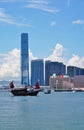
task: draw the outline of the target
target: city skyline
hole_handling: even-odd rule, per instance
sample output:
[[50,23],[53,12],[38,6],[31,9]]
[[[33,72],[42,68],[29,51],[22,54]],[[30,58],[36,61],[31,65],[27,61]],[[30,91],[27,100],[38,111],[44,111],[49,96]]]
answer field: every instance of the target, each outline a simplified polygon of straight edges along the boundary
[[67,65],[73,65],[79,67],[84,67],[84,57],[83,50],[84,50],[83,46],[84,38],[83,34],[84,30],[84,23],[83,10],[84,1],[82,0],[79,1],[75,0],[45,0],[26,0],[24,3],[24,0],[0,0],[0,80],[9,79],[20,79],[21,72],[20,71],[20,46],[21,38],[20,40],[21,33],[28,33],[29,35],[29,52],[30,60],[37,58],[41,59],[45,59],[55,61],[62,62]]

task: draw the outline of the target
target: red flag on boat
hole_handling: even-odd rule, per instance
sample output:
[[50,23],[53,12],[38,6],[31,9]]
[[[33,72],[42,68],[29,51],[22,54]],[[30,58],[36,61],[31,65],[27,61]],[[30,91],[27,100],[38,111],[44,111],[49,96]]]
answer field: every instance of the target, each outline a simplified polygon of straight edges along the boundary
[[10,84],[10,88],[14,88],[13,80]]
[[39,89],[40,88],[39,81],[37,81],[35,85],[35,89]]

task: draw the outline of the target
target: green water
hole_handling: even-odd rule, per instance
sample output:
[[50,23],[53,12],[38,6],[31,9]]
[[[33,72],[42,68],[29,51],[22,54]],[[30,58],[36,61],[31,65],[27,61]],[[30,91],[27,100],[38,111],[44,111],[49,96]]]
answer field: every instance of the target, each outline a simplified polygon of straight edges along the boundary
[[39,93],[38,96],[34,97],[27,96],[23,97],[15,97],[9,92],[0,92],[0,130],[84,130],[84,93],[78,93],[80,92],[75,93],[71,92],[54,92],[50,94],[45,94],[42,92]]

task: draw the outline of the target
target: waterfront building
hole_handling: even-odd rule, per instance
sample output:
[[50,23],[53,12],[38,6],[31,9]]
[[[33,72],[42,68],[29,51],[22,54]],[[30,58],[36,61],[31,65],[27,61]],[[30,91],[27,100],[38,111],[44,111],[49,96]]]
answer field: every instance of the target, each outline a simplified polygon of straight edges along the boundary
[[78,76],[74,76],[73,80],[74,84],[74,88],[83,88],[84,90],[84,75],[76,75]]
[[61,75],[64,74],[62,75],[66,74],[66,65],[62,64],[64,63],[59,62],[45,61],[45,85],[47,85],[48,87],[49,83],[49,79],[51,75],[56,74],[58,76],[59,75]]
[[29,60],[28,47],[28,33],[22,33],[21,36],[21,84],[29,85]]
[[56,76],[54,73],[51,77],[50,75],[49,82],[49,86],[53,89],[63,89],[67,90],[68,89],[72,89],[74,87],[74,83],[72,81],[71,77],[70,77],[67,75],[62,75]]
[[84,69],[74,66],[68,66],[67,69],[67,75],[70,75],[68,76],[73,77],[77,75],[83,75],[84,73]]
[[84,75],[84,68],[81,68],[80,71],[80,75]]
[[32,60],[31,63],[31,84],[33,87],[38,80],[40,84],[42,87],[44,84],[44,63],[42,59],[35,59],[37,60]]

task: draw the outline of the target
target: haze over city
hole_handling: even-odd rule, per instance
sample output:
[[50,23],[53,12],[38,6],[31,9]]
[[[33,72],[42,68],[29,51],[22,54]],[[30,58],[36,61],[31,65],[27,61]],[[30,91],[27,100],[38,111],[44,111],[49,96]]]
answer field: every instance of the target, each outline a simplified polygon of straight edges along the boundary
[[10,80],[14,79],[19,80],[20,78],[20,59],[21,39],[21,33],[25,32],[29,34],[29,40],[28,38],[29,44],[29,56],[30,61],[33,59],[38,58],[46,60],[50,60],[55,61],[62,62],[67,65],[71,65],[84,68],[84,53],[83,55],[84,47],[84,18],[83,14],[84,8],[84,1],[82,0],[51,0],[21,0],[0,0],[0,80]]

